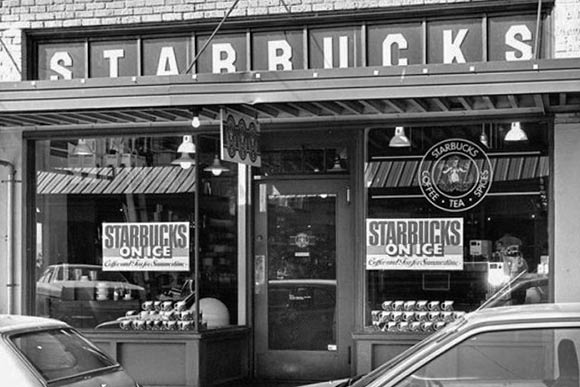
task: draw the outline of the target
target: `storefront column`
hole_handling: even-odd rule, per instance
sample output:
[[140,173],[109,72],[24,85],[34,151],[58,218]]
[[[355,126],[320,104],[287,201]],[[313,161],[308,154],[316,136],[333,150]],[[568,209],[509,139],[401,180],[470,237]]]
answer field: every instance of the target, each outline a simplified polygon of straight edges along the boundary
[[578,201],[580,194],[580,174],[578,169],[580,164],[580,114],[576,113],[572,115],[562,115],[556,116],[554,134],[554,255],[553,259],[554,281],[554,296],[556,302],[568,302],[577,301],[580,293],[580,281],[579,247],[578,243],[580,224],[580,207]]
[[0,313],[22,313],[22,259],[23,253],[21,248],[22,236],[21,230],[22,220],[22,192],[21,188],[22,174],[22,138],[20,130],[2,130],[0,134],[0,256],[0,302]]

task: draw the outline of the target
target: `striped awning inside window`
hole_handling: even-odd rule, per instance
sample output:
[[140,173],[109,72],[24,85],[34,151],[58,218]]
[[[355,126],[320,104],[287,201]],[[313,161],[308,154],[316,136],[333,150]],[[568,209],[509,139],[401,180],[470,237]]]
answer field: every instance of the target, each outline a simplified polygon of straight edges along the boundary
[[[389,188],[418,187],[418,179],[417,174],[421,159],[411,159],[397,160],[372,161],[367,163],[365,171],[365,181],[368,188]],[[548,156],[544,155],[526,155],[524,156],[502,156],[490,157],[490,161],[493,169],[493,181],[498,182],[517,181],[549,176],[549,163]]]
[[195,167],[184,169],[178,166],[155,166],[153,167],[122,167],[68,168],[56,169],[48,171],[38,171],[37,176],[37,194],[91,194],[95,195],[104,194],[169,194],[195,192]]

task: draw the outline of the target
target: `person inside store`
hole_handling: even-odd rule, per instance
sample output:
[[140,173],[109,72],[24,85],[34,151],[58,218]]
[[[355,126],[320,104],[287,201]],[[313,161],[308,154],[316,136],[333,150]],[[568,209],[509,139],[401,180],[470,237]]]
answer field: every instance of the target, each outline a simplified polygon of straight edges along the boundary
[[528,270],[528,265],[521,251],[522,243],[521,239],[509,233],[505,233],[501,238],[496,241],[495,245],[495,249],[502,259],[504,263],[504,269],[506,274],[511,278],[515,277],[520,273]]

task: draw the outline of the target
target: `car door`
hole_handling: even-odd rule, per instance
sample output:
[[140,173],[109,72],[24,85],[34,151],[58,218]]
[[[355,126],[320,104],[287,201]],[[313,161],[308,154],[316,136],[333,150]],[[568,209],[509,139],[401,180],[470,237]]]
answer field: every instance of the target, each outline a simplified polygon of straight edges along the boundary
[[399,371],[367,385],[372,386],[415,387],[422,386],[453,387],[465,386],[470,387],[488,387],[501,386],[516,387],[577,386],[580,366],[578,362],[578,353],[580,346],[580,324],[576,322],[564,324],[544,322],[529,324],[495,325],[469,332],[451,344],[430,347],[428,351],[424,351],[422,360],[420,353],[413,359],[399,367]]

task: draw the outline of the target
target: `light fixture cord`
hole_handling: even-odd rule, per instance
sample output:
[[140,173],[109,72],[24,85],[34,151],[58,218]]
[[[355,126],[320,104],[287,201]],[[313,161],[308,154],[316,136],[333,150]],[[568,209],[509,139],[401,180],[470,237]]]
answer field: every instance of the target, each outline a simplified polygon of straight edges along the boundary
[[534,55],[534,59],[538,59],[539,41],[540,41],[539,37],[540,31],[541,13],[542,5],[542,0],[538,0],[537,17],[536,23],[535,40]]

